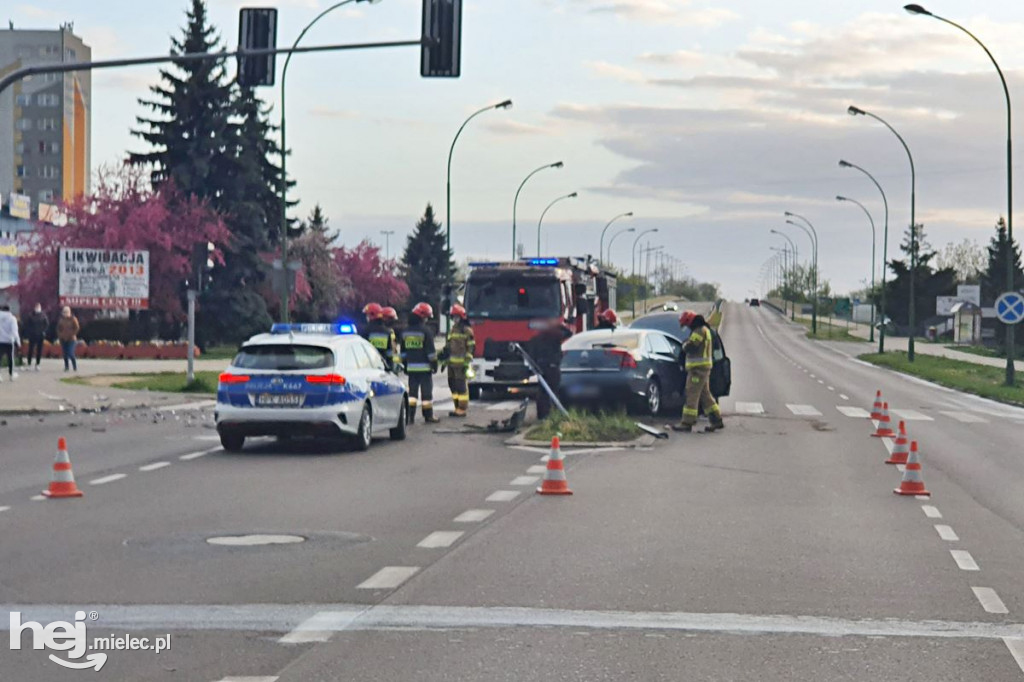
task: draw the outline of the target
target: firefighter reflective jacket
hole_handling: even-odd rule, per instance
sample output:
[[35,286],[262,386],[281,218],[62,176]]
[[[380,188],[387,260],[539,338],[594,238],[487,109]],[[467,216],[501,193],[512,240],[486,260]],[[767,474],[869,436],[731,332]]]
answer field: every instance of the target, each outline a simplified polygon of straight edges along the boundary
[[431,373],[436,370],[437,362],[437,354],[432,333],[414,316],[413,320],[401,336],[401,357],[406,373]]
[[693,332],[683,346],[685,354],[685,369],[702,368],[711,368],[713,364],[712,353],[713,341],[710,326],[704,326]]
[[466,367],[471,363],[475,350],[475,340],[474,333],[469,324],[464,321],[460,321],[452,326],[447,338],[447,346],[445,356],[450,367]]
[[388,367],[393,367],[400,359],[397,339],[394,331],[384,324],[382,321],[374,320],[366,327],[365,337],[378,351]]

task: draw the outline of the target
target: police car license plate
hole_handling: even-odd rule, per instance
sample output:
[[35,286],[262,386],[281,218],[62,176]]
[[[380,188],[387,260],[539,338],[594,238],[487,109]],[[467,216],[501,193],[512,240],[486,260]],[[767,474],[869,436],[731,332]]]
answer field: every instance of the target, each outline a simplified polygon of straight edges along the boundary
[[258,394],[256,397],[256,405],[260,407],[301,407],[304,401],[304,396],[301,394]]

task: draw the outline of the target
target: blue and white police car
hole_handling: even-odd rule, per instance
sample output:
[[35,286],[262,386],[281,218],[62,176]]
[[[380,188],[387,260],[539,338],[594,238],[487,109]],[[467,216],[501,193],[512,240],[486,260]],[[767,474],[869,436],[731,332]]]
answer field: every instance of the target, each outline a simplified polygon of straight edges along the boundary
[[229,367],[219,377],[215,418],[221,443],[225,450],[235,452],[242,450],[246,438],[252,436],[318,436],[350,438],[359,450],[367,450],[374,437],[388,434],[393,441],[405,439],[408,404],[407,391],[402,381],[386,368],[377,350],[357,334],[354,324],[274,324],[270,333],[256,335],[243,344]]

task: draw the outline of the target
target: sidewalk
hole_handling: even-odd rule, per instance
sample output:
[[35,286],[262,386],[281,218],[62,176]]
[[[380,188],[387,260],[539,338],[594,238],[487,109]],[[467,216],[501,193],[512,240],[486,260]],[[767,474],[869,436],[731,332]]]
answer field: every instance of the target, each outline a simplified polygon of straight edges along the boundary
[[[180,405],[211,400],[211,396],[126,390],[107,387],[80,385],[65,383],[63,379],[74,376],[80,377],[142,373],[173,372],[186,373],[188,363],[184,360],[121,360],[87,359],[78,361],[79,372],[63,372],[63,360],[43,359],[38,373],[25,367],[16,368],[18,376],[12,383],[5,365],[0,386],[0,414],[43,413],[113,410]],[[196,360],[195,370],[220,371],[228,365],[228,360]]]

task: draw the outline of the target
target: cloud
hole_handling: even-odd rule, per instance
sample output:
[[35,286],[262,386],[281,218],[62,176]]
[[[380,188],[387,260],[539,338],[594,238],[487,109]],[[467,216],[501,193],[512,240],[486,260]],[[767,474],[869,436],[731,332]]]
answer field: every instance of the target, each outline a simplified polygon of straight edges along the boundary
[[352,110],[338,109],[334,109],[326,107],[314,107],[308,111],[313,116],[336,119],[347,120],[352,120],[360,117],[359,113]]
[[604,77],[628,83],[644,83],[647,79],[643,72],[602,61],[586,61],[585,66],[598,75]]
[[63,12],[47,9],[33,5],[25,4],[15,6],[14,11],[16,15],[23,15],[31,19],[57,24],[66,22],[68,18],[67,14]]
[[698,66],[704,63],[706,57],[702,53],[688,50],[678,50],[670,53],[660,53],[646,52],[637,57],[637,60],[646,63],[658,65],[677,66]]
[[489,121],[485,127],[493,134],[505,136],[544,135],[552,135],[555,131],[553,127],[549,125],[537,125],[511,120]]
[[612,15],[624,20],[648,23],[667,23],[705,28],[712,28],[739,18],[738,14],[730,10],[706,6],[694,7],[692,0],[573,0],[575,5],[584,7],[589,14],[600,15]]

